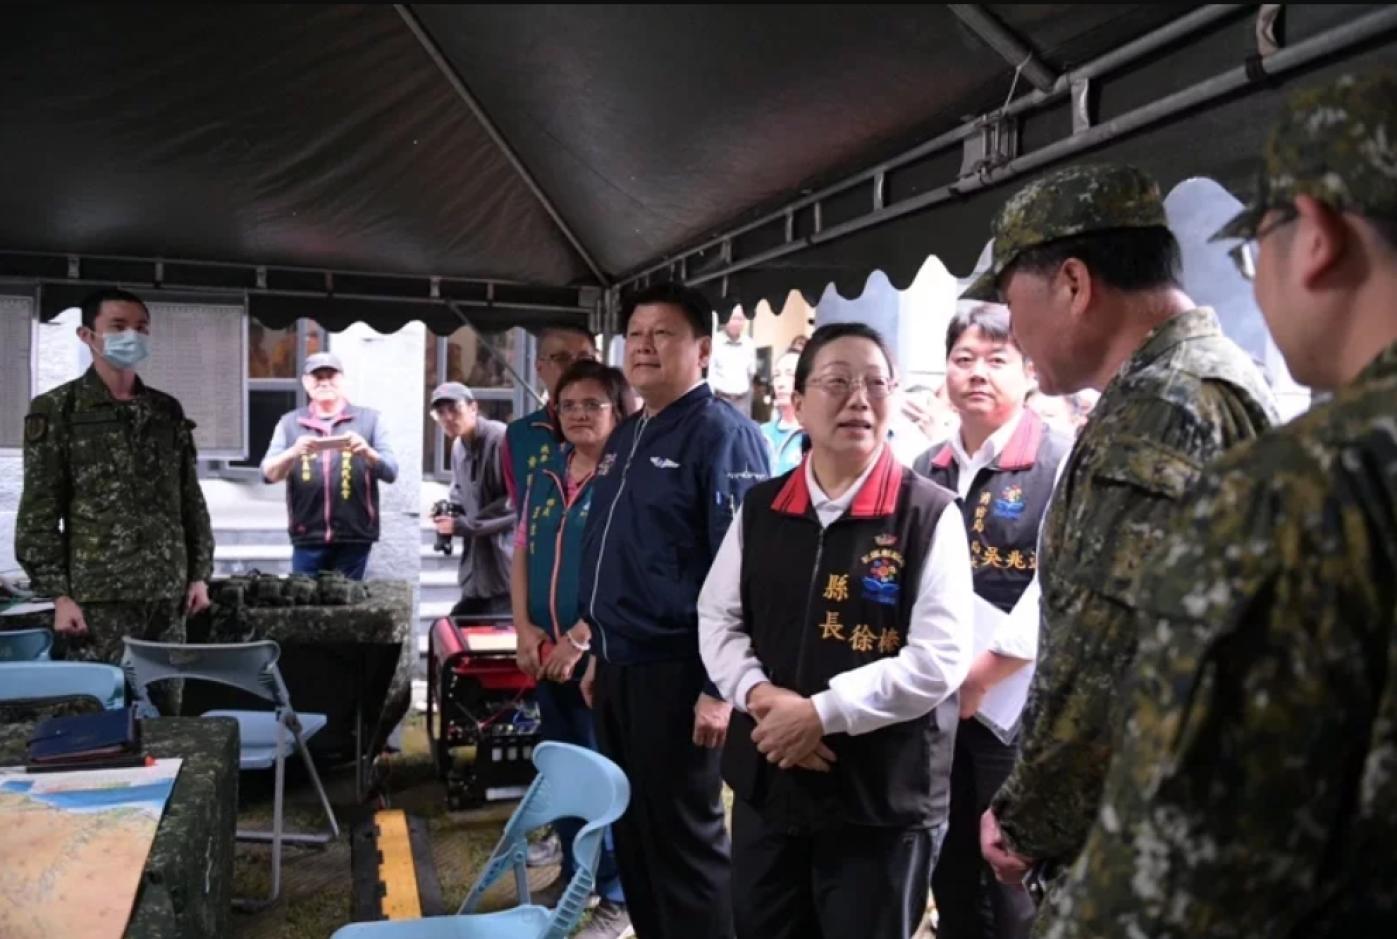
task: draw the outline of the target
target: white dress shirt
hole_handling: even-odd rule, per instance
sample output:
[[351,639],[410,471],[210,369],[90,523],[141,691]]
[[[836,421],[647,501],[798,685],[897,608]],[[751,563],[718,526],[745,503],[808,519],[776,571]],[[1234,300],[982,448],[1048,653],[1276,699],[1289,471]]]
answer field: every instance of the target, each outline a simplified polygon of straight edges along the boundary
[[713,340],[709,367],[708,380],[715,392],[737,396],[750,393],[757,366],[756,346],[753,339],[745,334],[735,341],[728,337],[725,331],[720,330]]
[[988,437],[974,455],[968,454],[965,449],[962,435],[963,427],[956,424],[950,436],[949,445],[958,468],[957,491],[960,498],[965,500],[977,474],[996,460],[1018,427],[1023,415],[1022,407],[1015,416]]
[[[973,586],[967,537],[959,507],[951,504],[937,522],[922,567],[904,647],[897,654],[839,674],[830,680],[828,689],[811,697],[825,733],[863,734],[927,714],[962,685],[971,664],[973,636]],[[698,599],[700,650],[710,678],[726,699],[745,712],[747,695],[754,686],[770,680],[754,651],[743,621],[740,585],[742,558],[742,527],[740,514],[727,532]],[[814,511],[823,527],[843,516],[879,460],[876,456],[857,480],[839,497],[831,500],[818,485],[807,459],[803,468]],[[772,558],[772,563],[811,563],[814,559]]]

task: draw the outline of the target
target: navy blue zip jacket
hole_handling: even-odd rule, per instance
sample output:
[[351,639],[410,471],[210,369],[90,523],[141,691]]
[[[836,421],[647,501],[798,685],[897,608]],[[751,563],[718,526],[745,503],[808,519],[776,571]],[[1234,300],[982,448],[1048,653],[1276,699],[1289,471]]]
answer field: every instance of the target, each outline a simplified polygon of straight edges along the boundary
[[628,665],[699,657],[696,601],[712,562],[747,490],[768,476],[768,451],[758,426],[703,385],[696,387],[654,416],[634,415],[619,425],[608,440],[595,474],[593,499],[584,535],[579,598],[583,615],[596,633],[593,650],[609,663]]

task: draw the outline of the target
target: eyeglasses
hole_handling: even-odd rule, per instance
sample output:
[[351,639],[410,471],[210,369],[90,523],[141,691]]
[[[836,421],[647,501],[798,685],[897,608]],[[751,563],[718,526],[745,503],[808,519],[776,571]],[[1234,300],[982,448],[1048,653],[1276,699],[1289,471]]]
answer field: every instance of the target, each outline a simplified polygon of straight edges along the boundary
[[556,365],[565,367],[579,361],[597,361],[596,354],[590,351],[583,351],[578,353],[558,352],[542,357],[544,361]]
[[611,402],[592,399],[586,399],[579,401],[569,400],[561,402],[559,406],[559,412],[564,415],[572,415],[580,413],[591,415],[597,414],[612,407]]
[[839,400],[847,399],[857,387],[863,386],[870,400],[884,400],[896,389],[896,382],[892,379],[880,376],[871,376],[860,379],[852,379],[843,376],[835,375],[814,379],[808,379],[807,383],[820,388],[828,395]]
[[1281,210],[1281,215],[1270,224],[1258,229],[1249,239],[1241,242],[1229,251],[1229,255],[1241,276],[1248,281],[1254,280],[1256,271],[1256,260],[1259,254],[1259,246],[1261,241],[1281,227],[1296,220],[1298,214],[1292,205]]

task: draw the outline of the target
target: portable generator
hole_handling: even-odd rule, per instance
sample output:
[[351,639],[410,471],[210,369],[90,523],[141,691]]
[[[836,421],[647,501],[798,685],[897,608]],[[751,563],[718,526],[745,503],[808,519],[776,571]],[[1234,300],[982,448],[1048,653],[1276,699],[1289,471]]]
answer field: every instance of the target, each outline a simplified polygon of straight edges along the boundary
[[437,773],[446,784],[449,809],[476,807],[486,802],[522,797],[535,774],[531,753],[539,741],[540,717],[534,693],[535,680],[520,671],[515,661],[516,635],[510,621],[488,617],[447,617],[437,620],[430,629],[428,651],[427,728]]

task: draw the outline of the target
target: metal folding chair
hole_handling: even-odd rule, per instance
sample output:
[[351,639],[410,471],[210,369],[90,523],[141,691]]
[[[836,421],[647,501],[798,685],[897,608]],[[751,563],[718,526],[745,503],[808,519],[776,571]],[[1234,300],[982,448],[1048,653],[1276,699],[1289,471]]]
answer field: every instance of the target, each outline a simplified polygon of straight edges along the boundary
[[[505,831],[457,915],[405,921],[351,924],[336,931],[331,939],[564,939],[575,928],[594,888],[598,861],[605,830],[622,815],[629,801],[629,784],[618,765],[593,751],[565,743],[545,742],[535,748],[533,758],[539,773],[506,826]],[[530,831],[561,818],[579,818],[587,821],[574,840],[575,872],[554,910],[531,904],[527,880],[527,836]],[[488,888],[512,870],[521,905],[501,912],[471,915]]]
[[46,661],[50,659],[50,652],[54,638],[51,630],[43,628],[0,631],[0,662],[33,661]]
[[[279,895],[283,844],[322,846],[338,837],[340,828],[305,741],[326,725],[325,714],[296,714],[278,667],[279,645],[269,640],[239,644],[180,644],[152,642],[126,638],[123,668],[144,712],[154,711],[147,692],[149,684],[172,679],[207,681],[232,686],[273,703],[274,711],[210,710],[203,717],[231,717],[238,722],[240,733],[240,770],[275,770],[273,825],[271,832],[238,830],[238,840],[272,843],[272,882],[270,894],[262,900],[237,899],[234,903],[245,908],[262,908],[275,902]],[[329,831],[313,833],[284,832],[283,822],[285,759],[293,743],[308,771],[329,824]]]

